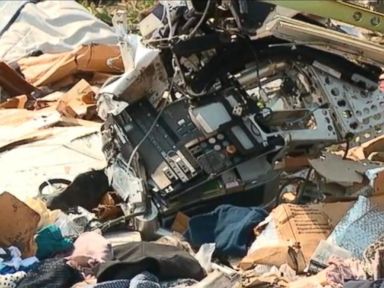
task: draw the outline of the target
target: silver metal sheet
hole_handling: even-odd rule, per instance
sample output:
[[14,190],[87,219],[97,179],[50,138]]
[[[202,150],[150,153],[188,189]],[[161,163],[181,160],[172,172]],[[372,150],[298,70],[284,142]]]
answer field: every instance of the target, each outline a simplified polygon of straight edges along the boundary
[[346,214],[338,224],[327,240],[351,252],[353,256],[362,259],[365,249],[384,233],[384,204],[383,197],[380,202],[377,197],[368,198],[360,196],[354,205]]
[[302,44],[323,50],[343,55],[349,57],[353,56],[374,64],[384,64],[384,59],[382,56],[384,52],[384,47],[367,40],[357,38],[351,35],[344,34],[340,32],[334,31],[301,21],[284,17],[277,17],[269,23],[267,23],[267,31],[268,31],[278,38],[293,42],[293,43]]

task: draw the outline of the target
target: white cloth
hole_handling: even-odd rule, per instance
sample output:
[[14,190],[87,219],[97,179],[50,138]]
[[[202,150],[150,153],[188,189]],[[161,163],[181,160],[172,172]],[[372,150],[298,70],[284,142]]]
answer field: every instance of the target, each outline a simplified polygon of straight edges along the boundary
[[[36,4],[28,3],[21,10],[13,24],[0,36],[0,59],[10,64],[24,57],[34,51],[40,50],[44,53],[57,53],[69,51],[82,44],[100,43],[101,44],[117,44],[117,37],[113,29],[89,13],[84,7],[72,0],[62,0],[60,1],[43,1]],[[16,5],[15,2],[21,2],[18,0],[2,0],[0,3],[0,18],[6,18],[9,22],[9,13],[14,13],[16,9],[10,9]]]

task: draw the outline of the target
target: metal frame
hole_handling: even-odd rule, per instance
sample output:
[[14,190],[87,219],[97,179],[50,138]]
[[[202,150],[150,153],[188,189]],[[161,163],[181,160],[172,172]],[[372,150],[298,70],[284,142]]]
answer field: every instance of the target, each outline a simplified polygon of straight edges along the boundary
[[299,11],[308,13],[322,17],[334,19],[346,23],[373,31],[384,33],[384,14],[374,11],[372,11],[366,8],[349,3],[336,0],[321,0],[317,1],[305,0],[259,0],[259,1]]
[[370,41],[329,29],[310,24],[302,21],[280,16],[279,16],[266,24],[266,31],[272,33],[275,37],[289,41],[298,45],[304,45],[318,49],[347,57],[352,56],[369,63],[374,64],[384,65],[384,46],[374,43]]

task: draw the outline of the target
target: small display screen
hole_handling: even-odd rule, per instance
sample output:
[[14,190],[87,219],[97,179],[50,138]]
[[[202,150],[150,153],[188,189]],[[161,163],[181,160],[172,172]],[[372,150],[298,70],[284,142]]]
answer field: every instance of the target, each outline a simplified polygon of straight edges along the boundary
[[243,129],[239,126],[235,126],[231,128],[231,131],[245,150],[250,150],[254,148],[254,145],[250,138],[247,135]]

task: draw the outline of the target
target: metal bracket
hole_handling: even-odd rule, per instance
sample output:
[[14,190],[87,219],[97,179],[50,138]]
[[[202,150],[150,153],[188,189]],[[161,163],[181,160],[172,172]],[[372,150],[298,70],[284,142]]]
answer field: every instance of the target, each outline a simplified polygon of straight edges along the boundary
[[363,7],[337,0],[306,1],[300,0],[258,0],[262,2],[284,7],[299,11],[308,13],[322,17],[334,19],[346,23],[373,31],[384,33],[384,14],[374,11],[372,11]]

